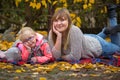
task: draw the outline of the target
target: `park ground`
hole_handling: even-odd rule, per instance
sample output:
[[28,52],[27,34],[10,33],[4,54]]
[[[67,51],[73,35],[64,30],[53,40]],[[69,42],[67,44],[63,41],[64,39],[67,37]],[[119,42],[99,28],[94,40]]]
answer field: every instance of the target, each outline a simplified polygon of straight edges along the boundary
[[89,63],[87,64],[70,64],[66,62],[56,62],[42,65],[38,64],[30,65],[32,64],[15,65],[10,63],[6,63],[0,62],[0,80],[120,80],[120,67],[117,67],[109,65],[110,66],[101,64],[98,63],[94,64]]

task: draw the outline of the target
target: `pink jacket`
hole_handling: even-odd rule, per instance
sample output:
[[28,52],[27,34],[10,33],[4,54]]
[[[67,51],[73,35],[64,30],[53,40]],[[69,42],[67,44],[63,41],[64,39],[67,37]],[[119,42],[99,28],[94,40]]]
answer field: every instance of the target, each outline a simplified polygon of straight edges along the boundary
[[30,59],[32,58],[30,57],[36,57],[37,59],[37,63],[44,64],[42,63],[46,63],[50,61],[53,61],[54,59],[51,52],[50,48],[46,40],[42,38],[44,37],[43,36],[39,34],[37,34],[37,39],[36,46],[34,50],[32,50],[32,54],[29,52],[28,51],[25,46],[21,43],[17,43],[17,47],[21,50],[21,57],[22,61],[26,62]]

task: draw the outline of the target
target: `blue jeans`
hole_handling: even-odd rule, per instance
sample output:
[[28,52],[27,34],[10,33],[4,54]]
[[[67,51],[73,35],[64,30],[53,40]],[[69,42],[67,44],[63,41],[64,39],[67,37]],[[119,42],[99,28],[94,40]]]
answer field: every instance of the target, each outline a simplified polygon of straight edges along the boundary
[[114,44],[110,42],[108,42],[104,39],[97,35],[93,34],[88,34],[91,36],[97,39],[97,41],[98,39],[102,47],[102,55],[106,55],[105,56],[109,55],[113,55],[116,51],[120,51],[120,47],[115,44]]
[[[102,46],[103,51],[103,55],[106,54],[104,55],[109,54],[111,54],[117,51],[120,52],[120,32],[115,34],[114,34],[110,36],[111,40],[111,44],[110,42],[102,41],[104,40],[100,39],[99,40]],[[111,27],[115,27],[117,24],[117,19],[118,18],[114,17],[109,19],[110,25]],[[106,36],[103,32],[104,30],[103,28],[102,32],[101,32],[98,34],[97,35],[104,39],[105,39],[107,35]]]
[[[120,32],[117,33],[110,36],[111,40],[111,42],[119,46],[120,46]],[[117,24],[117,20],[115,16],[114,18],[112,18],[109,20],[111,27],[115,27]]]
[[[120,46],[120,32],[119,32],[115,34],[113,34],[110,36],[111,40],[111,42],[119,46]],[[117,25],[117,21],[116,17],[111,18],[109,19],[110,25],[110,27],[115,27]],[[105,28],[99,33],[98,32],[98,36],[103,37],[101,38],[105,39],[107,35],[106,36],[103,32]]]

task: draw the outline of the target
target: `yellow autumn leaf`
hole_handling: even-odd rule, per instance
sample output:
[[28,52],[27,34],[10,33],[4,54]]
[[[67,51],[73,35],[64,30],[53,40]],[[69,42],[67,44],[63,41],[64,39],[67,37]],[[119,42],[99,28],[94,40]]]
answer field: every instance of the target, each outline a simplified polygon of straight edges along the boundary
[[81,76],[85,77],[89,75],[87,74],[81,74]]
[[44,35],[46,38],[48,33],[47,32],[47,31],[35,31],[38,32],[40,34]]
[[120,0],[116,0],[116,4],[119,4],[120,2]]
[[105,74],[110,73],[112,72],[109,70],[107,70],[102,73],[107,73]]
[[108,37],[104,39],[108,42],[111,42],[111,39]]
[[59,1],[55,1],[51,4],[54,5]]
[[57,63],[52,64],[54,65],[49,65],[50,70],[51,69],[54,69],[57,65]]
[[57,64],[61,64],[59,65],[64,64],[71,65],[67,62],[62,61]]
[[34,67],[30,64],[24,64],[22,65],[28,68],[32,68]]
[[29,6],[32,6],[30,7],[35,8],[36,7],[36,3],[32,2],[31,1]]
[[75,24],[76,20],[74,19],[72,19],[72,23]]
[[66,3],[66,0],[60,0],[61,3]]
[[36,1],[37,0],[34,0],[34,4]]
[[81,24],[81,20],[80,17],[75,18],[77,19],[77,22]]
[[25,0],[25,2],[28,2],[30,0]]
[[7,45],[9,43],[6,41],[4,41],[1,43]]
[[107,6],[104,6],[104,13],[107,13]]
[[118,72],[120,69],[119,67],[110,66],[106,68],[112,72]]
[[45,8],[47,8],[47,4],[45,0],[42,0],[41,2],[44,7],[45,5]]
[[72,13],[70,13],[71,18],[75,18],[76,14]]
[[23,72],[27,71],[23,68],[21,68],[21,71]]
[[89,0],[89,3],[94,4],[95,2],[95,0]]
[[59,62],[58,65],[59,65],[59,69],[63,71],[67,70],[71,68],[71,64],[70,64],[66,62]]
[[40,68],[34,68],[30,70],[33,70],[31,71],[38,72],[42,72],[42,69]]
[[84,3],[87,3],[88,1],[89,0],[84,0]]
[[49,3],[52,3],[51,0],[48,0]]
[[8,43],[7,41],[2,41],[0,44],[0,50],[7,50],[8,49],[8,45],[7,47]]
[[5,65],[7,66],[3,66],[2,69],[13,69],[13,66],[11,65]]
[[2,51],[3,49],[3,51],[8,49],[7,46],[3,46],[1,49]]
[[37,3],[36,5],[36,9],[40,9],[41,5],[41,3]]
[[83,9],[87,9],[88,5],[87,7],[87,4],[84,4],[83,7]]
[[74,0],[73,3],[75,4],[77,1],[78,0]]
[[90,3],[88,3],[88,7],[91,8],[92,8],[92,4]]
[[94,77],[99,76],[101,75],[99,74],[90,74],[90,76]]
[[15,72],[17,73],[21,73],[22,71],[19,69],[18,68]]
[[81,27],[81,25],[78,21],[76,24],[76,26]]
[[62,8],[58,7],[55,9],[55,12],[59,10],[60,9]]
[[79,0],[79,2],[82,2],[84,0]]
[[15,3],[17,7],[18,7],[18,6],[21,1],[22,0],[15,0]]
[[73,74],[69,74],[69,76],[73,76],[76,77],[78,75],[75,73],[71,73]]
[[73,65],[71,68],[71,70],[76,70],[77,69],[76,65]]
[[64,3],[63,6],[66,7],[68,6],[67,3]]
[[80,17],[77,17],[76,20],[76,25],[79,27],[81,27],[81,21]]
[[82,0],[74,0],[73,3],[77,3],[82,2]]
[[39,80],[48,80],[44,77],[40,77]]
[[75,64],[73,65],[77,68],[79,68],[81,67],[77,64]]
[[94,68],[95,66],[94,65],[90,63],[91,64],[86,65],[85,68],[90,69]]
[[0,34],[0,40],[2,38],[2,34]]
[[104,11],[102,8],[100,12],[103,13]]
[[18,8],[18,6],[19,2],[18,4],[17,0],[15,3]]

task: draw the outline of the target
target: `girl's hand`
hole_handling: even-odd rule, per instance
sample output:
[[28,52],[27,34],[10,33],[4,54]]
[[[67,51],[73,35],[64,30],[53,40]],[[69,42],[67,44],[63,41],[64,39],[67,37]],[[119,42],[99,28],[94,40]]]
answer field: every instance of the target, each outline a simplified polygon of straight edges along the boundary
[[30,53],[31,51],[31,47],[30,47],[26,44],[23,45],[27,48],[27,49]]
[[37,58],[36,57],[32,57],[31,60],[34,64],[35,63],[37,62]]

